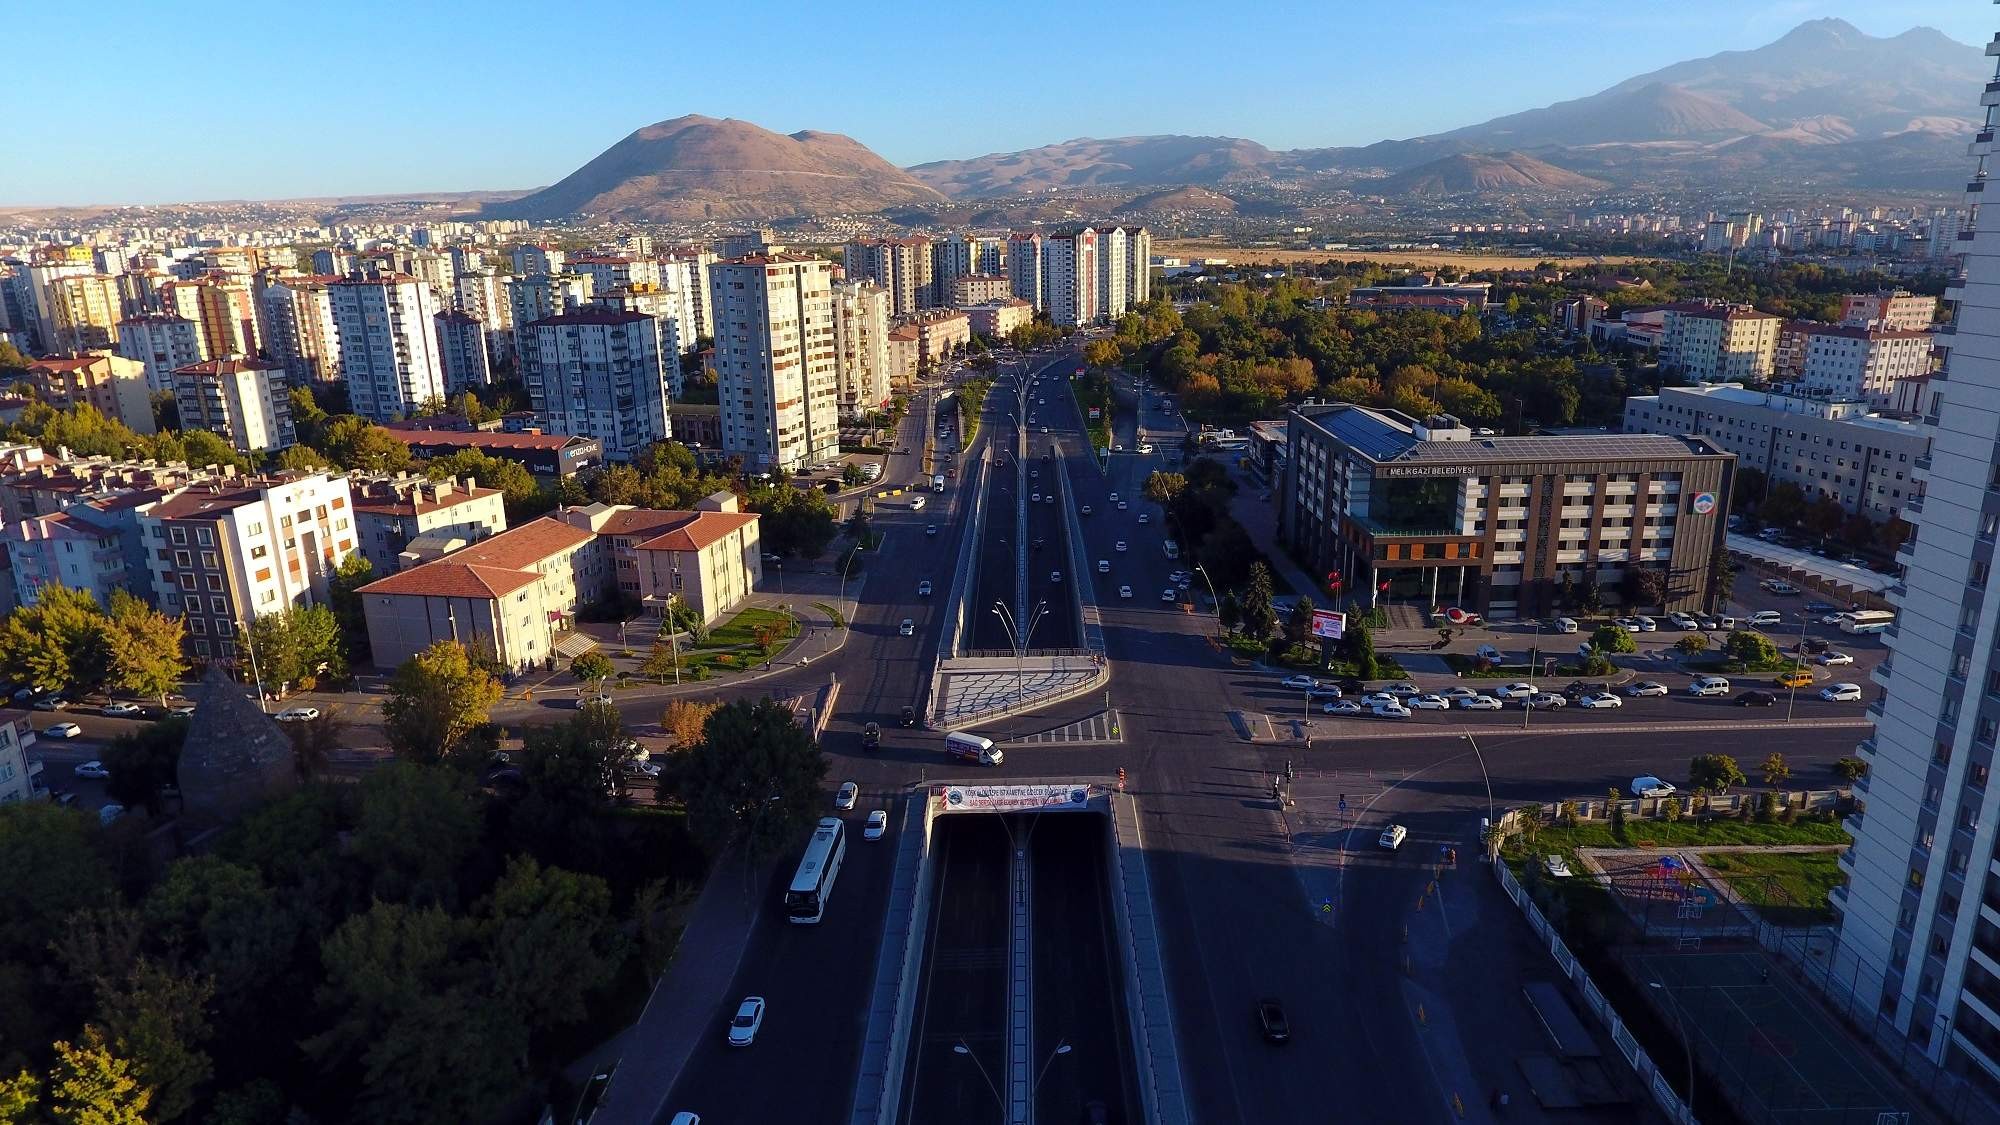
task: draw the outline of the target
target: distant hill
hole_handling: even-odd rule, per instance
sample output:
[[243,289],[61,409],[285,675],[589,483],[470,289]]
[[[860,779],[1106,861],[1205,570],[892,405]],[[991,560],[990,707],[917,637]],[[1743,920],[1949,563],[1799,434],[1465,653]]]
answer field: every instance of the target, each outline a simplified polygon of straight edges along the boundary
[[1239,209],[1237,201],[1226,195],[1196,186],[1185,186],[1146,193],[1132,199],[1123,206],[1125,210],[1137,212],[1208,211],[1233,213]]
[[640,128],[553,186],[516,200],[487,207],[482,213],[491,217],[558,218],[587,213],[623,220],[684,221],[781,218],[799,215],[878,211],[889,207],[942,201],[942,196],[847,136],[811,130],[783,136],[747,122],[690,115]]
[[1718,140],[1767,131],[1769,126],[1714,97],[1658,81],[1631,89],[1618,88],[1588,97],[1509,115],[1426,139],[1434,141],[1461,141],[1485,146],[1502,145],[1515,149],[1671,140]]
[[1261,180],[1278,160],[1278,154],[1256,142],[1228,137],[1164,135],[1105,139],[1082,138],[1024,151],[921,164],[908,169],[917,178],[952,197],[1017,195],[1053,189],[1104,186],[1218,185],[1241,180]]
[[1367,190],[1389,196],[1427,196],[1452,194],[1513,192],[1586,193],[1610,186],[1604,181],[1575,173],[1523,153],[1510,151],[1495,153],[1459,153],[1362,185]]

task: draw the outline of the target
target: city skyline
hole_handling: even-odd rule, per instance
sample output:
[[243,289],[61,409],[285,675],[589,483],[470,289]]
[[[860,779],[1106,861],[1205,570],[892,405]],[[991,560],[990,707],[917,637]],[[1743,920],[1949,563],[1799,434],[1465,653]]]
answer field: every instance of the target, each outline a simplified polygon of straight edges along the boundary
[[[459,14],[362,3],[332,15],[260,12],[232,48],[236,58],[275,57],[309,44],[335,45],[384,38],[372,57],[387,61],[399,43],[437,43],[450,55],[494,59],[489,97],[434,100],[436,85],[361,61],[371,54],[336,50],[318,80],[253,85],[245,96],[206,106],[198,127],[142,68],[116,68],[65,88],[63,114],[12,115],[0,130],[0,147],[18,157],[0,166],[0,204],[23,207],[114,205],[436,192],[523,190],[551,183],[634,128],[687,113],[740,118],[783,132],[811,129],[848,134],[900,166],[1028,148],[1075,138],[1175,133],[1243,137],[1276,149],[1347,145],[1433,133],[1493,116],[1586,95],[1637,73],[1683,59],[1761,46],[1808,18],[1840,18],[1877,37],[1929,25],[1966,44],[1984,40],[1974,12],[1936,3],[1699,3],[1662,11],[1612,12],[1575,2],[1504,13],[1457,2],[1439,5],[1438,18],[1458,32],[1410,44],[1392,12],[1344,12],[1338,27],[1302,5],[1273,5],[1220,18],[1191,5],[1114,5],[1077,34],[1038,37],[1045,67],[1077,79],[1040,88],[997,85],[969,65],[964,81],[932,83],[920,99],[885,97],[874,84],[840,81],[840,73],[880,73],[897,58],[932,49],[949,18],[916,24],[890,11],[698,10],[673,15],[621,12],[563,25],[524,5],[497,5],[469,24]],[[599,58],[589,72],[617,74],[605,46],[670,36],[684,66],[643,64],[643,78],[578,89],[587,99],[529,97],[507,78],[506,57],[534,43],[545,67]],[[730,43],[839,43],[869,65],[819,72],[803,67],[772,83],[716,83]],[[211,48],[198,37],[241,6],[216,3],[202,21],[183,9],[119,5],[104,24],[166,59],[199,56]],[[83,49],[62,15],[34,10],[12,16],[19,42]],[[1161,28],[1172,40],[1106,49],[1101,36],[1122,28]],[[1023,25],[1059,28],[1070,13],[1039,2],[1017,10]],[[1288,55],[1271,65],[1256,54],[1282,42]],[[1180,44],[1202,44],[1200,55],[1174,55]],[[213,136],[235,139],[227,150],[202,143]],[[1298,29],[1316,25],[1329,33],[1300,39]],[[1371,43],[1365,55],[1342,51],[1348,43]]]

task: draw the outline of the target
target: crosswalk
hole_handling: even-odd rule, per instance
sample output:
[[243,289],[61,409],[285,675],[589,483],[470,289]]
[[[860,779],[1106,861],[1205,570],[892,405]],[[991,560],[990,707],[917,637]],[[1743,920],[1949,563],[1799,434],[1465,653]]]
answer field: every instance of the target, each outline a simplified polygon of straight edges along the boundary
[[1123,742],[1119,713],[1114,710],[1099,713],[1079,721],[1045,731],[1006,740],[1006,745],[1099,744],[1114,744]]

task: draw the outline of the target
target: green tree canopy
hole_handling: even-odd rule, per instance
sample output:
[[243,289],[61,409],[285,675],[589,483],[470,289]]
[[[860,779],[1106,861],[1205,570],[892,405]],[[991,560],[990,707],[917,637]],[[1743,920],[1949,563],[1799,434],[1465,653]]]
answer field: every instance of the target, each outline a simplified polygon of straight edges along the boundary
[[189,668],[182,647],[184,628],[181,618],[165,615],[122,589],[114,590],[104,630],[111,684],[132,694],[162,700],[182,683]]
[[676,756],[672,783],[688,807],[692,831],[713,853],[741,833],[754,853],[767,855],[789,844],[816,820],[825,800],[818,787],[828,768],[825,758],[787,708],[769,699],[732,701],[717,709],[706,721],[704,741]]
[[1744,783],[1746,778],[1734,757],[1722,754],[1704,754],[1694,757],[1690,762],[1688,780],[1691,785],[1716,793],[1726,793],[1730,786]]
[[89,592],[58,585],[50,585],[40,588],[36,604],[15,609],[0,627],[0,669],[11,677],[45,691],[92,690],[104,681],[110,669],[103,610]]
[[349,844],[350,854],[373,874],[372,894],[381,901],[425,905],[451,905],[459,900],[459,873],[478,845],[481,831],[481,814],[460,773],[405,761],[371,771],[362,782],[359,816]]
[[384,702],[385,732],[397,754],[417,762],[439,762],[456,752],[473,728],[488,722],[488,709],[501,698],[503,688],[486,668],[475,662],[462,644],[441,640],[401,664],[391,682],[388,697]]
[[362,469],[377,472],[392,472],[408,468],[413,457],[409,446],[386,429],[355,415],[344,415],[331,420],[327,425],[319,449],[336,464],[347,469]]
[[1596,627],[1592,634],[1590,645],[1600,652],[1610,654],[1628,654],[1637,652],[1637,645],[1633,636],[1622,627],[1612,624]]

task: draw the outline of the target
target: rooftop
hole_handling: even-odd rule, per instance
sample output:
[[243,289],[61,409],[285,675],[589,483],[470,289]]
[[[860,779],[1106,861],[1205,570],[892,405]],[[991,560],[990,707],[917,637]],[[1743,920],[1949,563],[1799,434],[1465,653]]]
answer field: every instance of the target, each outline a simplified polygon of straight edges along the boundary
[[1422,436],[1417,431],[1427,425],[1397,411],[1338,403],[1305,405],[1294,409],[1293,416],[1329,434],[1360,456],[1377,464],[1535,462],[1547,461],[1660,460],[1725,454],[1702,437],[1622,433],[1438,438]]
[[273,362],[241,357],[231,357],[201,361],[174,369],[174,375],[211,376],[231,375],[249,371],[261,371],[282,370],[282,365]]
[[439,430],[408,428],[393,424],[386,427],[414,449],[457,449],[462,448],[559,451],[577,443],[586,442],[592,439],[569,435]]
[[537,581],[542,576],[535,568],[545,559],[591,542],[592,534],[553,517],[543,517],[498,534],[442,558],[383,578],[361,588],[361,593],[419,596],[489,598],[503,596]]

